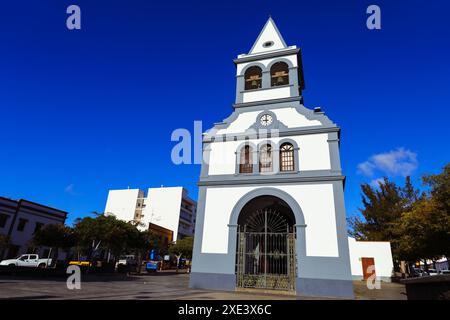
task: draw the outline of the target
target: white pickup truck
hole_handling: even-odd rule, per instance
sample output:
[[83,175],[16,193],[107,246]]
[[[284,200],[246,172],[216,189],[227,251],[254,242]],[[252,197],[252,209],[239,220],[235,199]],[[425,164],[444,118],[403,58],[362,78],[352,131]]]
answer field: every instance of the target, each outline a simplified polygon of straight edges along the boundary
[[10,259],[4,260],[0,262],[0,266],[19,267],[32,267],[45,268],[51,265],[52,259],[49,258],[45,259],[40,259],[38,255],[36,254],[24,254],[14,259]]

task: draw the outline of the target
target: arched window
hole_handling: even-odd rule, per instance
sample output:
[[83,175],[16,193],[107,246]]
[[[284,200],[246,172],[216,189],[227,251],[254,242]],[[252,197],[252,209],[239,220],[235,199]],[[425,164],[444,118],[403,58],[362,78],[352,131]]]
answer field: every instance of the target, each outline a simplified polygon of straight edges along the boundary
[[274,64],[273,64],[271,68],[271,86],[276,86],[285,85],[289,84],[289,70],[288,65],[284,62],[278,62]]
[[295,167],[294,162],[294,148],[292,144],[290,143],[283,143],[280,148],[280,171],[294,171]]
[[256,89],[261,88],[262,84],[262,69],[257,66],[252,66],[246,70],[244,78],[245,78],[245,90]]
[[252,152],[253,152],[252,148],[248,145],[246,145],[241,149],[240,153],[239,172],[242,173],[252,173],[253,171],[253,157]]
[[273,170],[272,147],[270,144],[266,144],[261,147],[260,151],[259,162],[259,166],[260,172],[272,172]]

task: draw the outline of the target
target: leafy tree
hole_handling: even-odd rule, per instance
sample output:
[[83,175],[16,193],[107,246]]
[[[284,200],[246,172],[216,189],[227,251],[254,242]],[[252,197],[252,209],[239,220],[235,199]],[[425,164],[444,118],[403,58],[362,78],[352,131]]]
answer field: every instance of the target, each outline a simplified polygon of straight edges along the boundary
[[193,237],[187,237],[177,241],[169,246],[169,253],[174,254],[177,259],[177,270],[178,272],[178,268],[181,257],[185,257],[187,259],[191,259],[192,257],[193,245]]
[[433,175],[425,175],[423,178],[423,182],[431,188],[430,194],[436,202],[440,210],[445,210],[448,214],[450,211],[450,163],[443,168],[443,172],[439,174]]
[[84,251],[87,255],[89,260],[91,259],[92,255],[97,247],[101,244],[103,234],[101,233],[104,231],[99,225],[94,218],[88,217],[84,217],[86,218],[76,220],[74,228],[74,233],[76,237],[77,241],[77,251]]
[[136,228],[135,232],[130,234],[129,243],[129,250],[135,254],[137,258],[138,266],[138,273],[140,273],[140,268],[142,261],[149,253],[153,249],[157,249],[157,236],[148,230],[141,231]]
[[402,190],[402,195],[405,200],[405,204],[406,208],[410,208],[412,206],[419,200],[425,197],[424,193],[421,194],[419,190],[415,188],[414,187],[411,181],[411,180],[410,176],[407,176],[405,180],[405,184]]
[[433,214],[428,216],[431,221],[433,237],[431,238],[436,242],[433,247],[434,254],[445,255],[448,261],[450,258],[450,163],[445,166],[440,174],[430,175],[423,176],[423,183],[430,188],[430,199],[433,210]]
[[361,185],[363,207],[360,211],[361,215],[348,220],[351,228],[348,233],[358,239],[376,241],[391,241],[393,256],[395,260],[404,260],[412,262],[429,259],[434,260],[443,256],[449,257],[450,245],[450,164],[447,164],[441,174],[424,176],[422,180],[429,190],[428,192],[421,192],[413,186],[409,177],[406,178],[404,186],[400,187],[386,178],[380,183],[378,188],[374,188],[367,184]]
[[56,249],[56,253],[60,248],[66,250],[74,246],[76,242],[76,240],[72,229],[64,225],[60,224],[48,224],[43,226],[35,233],[32,241],[34,245],[41,246],[45,246]]
[[0,260],[3,259],[4,251],[9,247],[10,243],[10,237],[6,235],[0,234]]
[[148,255],[151,249],[156,249],[160,252],[164,251],[156,236],[148,230],[142,231],[137,228],[140,225],[132,221],[128,222],[116,219],[114,215],[105,215],[99,214],[96,218],[88,217],[77,220],[74,229],[77,236],[79,249],[86,252],[90,260],[94,256],[99,249],[103,249],[113,254],[115,259],[122,254],[135,254],[140,265],[143,258]]
[[74,229],[75,234],[78,240],[78,245],[80,249],[87,252],[90,259],[98,249],[102,248],[113,254],[115,258],[126,251],[136,232],[137,228],[133,225],[124,221],[116,219],[116,217],[112,215],[100,215],[95,218],[89,217],[77,220]]
[[423,259],[434,259],[439,256],[439,250],[436,246],[438,239],[435,239],[437,235],[435,231],[437,226],[436,222],[435,209],[433,202],[429,199],[425,198],[418,201],[410,208],[410,210],[402,214],[402,218],[398,227],[400,236],[396,241],[398,245],[398,255],[402,260],[411,261],[417,261]]
[[349,234],[358,240],[381,241],[391,241],[393,256],[397,259],[397,245],[396,240],[399,236],[399,231],[398,227],[404,208],[410,203],[404,196],[405,193],[414,193],[410,190],[406,191],[398,186],[393,182],[389,181],[386,177],[383,181],[379,183],[379,187],[375,188],[368,184],[361,185],[362,195],[362,202],[364,207],[359,209],[361,216],[356,216],[349,219],[350,228]]

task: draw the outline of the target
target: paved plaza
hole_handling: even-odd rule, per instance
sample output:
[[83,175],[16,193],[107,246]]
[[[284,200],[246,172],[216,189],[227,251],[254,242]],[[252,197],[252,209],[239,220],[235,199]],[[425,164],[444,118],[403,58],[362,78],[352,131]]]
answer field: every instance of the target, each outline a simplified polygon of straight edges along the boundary
[[[71,290],[67,289],[65,278],[45,278],[39,279],[27,277],[0,276],[0,299],[122,299],[165,299],[176,300],[185,299],[189,300],[196,299],[213,300],[211,299],[238,300],[312,299],[310,298],[278,294],[266,294],[258,292],[228,292],[193,289],[188,288],[189,274],[164,273],[126,277],[90,276],[82,275],[81,290]],[[406,299],[404,286],[396,283],[382,283],[381,290],[368,290],[364,283],[356,280],[354,284],[356,299]]]

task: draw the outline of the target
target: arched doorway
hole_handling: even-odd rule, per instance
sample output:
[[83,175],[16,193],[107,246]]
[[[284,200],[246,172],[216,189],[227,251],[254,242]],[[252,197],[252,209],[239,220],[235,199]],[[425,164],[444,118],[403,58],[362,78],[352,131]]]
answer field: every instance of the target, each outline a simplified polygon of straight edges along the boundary
[[236,269],[237,287],[242,288],[253,288],[275,290],[295,291],[296,268],[295,245],[295,216],[291,208],[284,200],[272,195],[257,196],[244,205],[238,217]]

